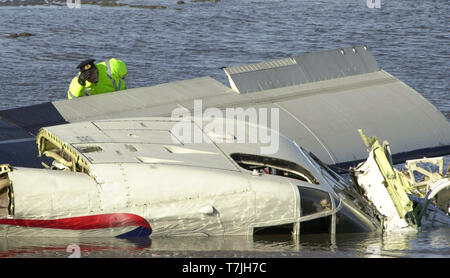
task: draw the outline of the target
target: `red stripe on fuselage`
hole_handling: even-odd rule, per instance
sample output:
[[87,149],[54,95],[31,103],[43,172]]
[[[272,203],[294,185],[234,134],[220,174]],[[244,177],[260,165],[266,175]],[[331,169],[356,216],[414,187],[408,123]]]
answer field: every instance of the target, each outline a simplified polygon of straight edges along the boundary
[[6,225],[30,227],[76,230],[82,230],[99,229],[132,226],[139,226],[151,229],[149,223],[143,218],[135,214],[123,213],[114,213],[112,214],[107,214],[86,216],[47,220],[23,219],[0,219],[0,224]]

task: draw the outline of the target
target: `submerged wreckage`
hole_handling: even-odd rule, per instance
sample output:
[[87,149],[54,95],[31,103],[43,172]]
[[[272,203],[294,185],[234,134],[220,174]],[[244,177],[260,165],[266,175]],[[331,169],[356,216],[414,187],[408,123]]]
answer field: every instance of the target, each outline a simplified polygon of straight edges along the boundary
[[[450,154],[450,123],[436,108],[411,88],[380,68],[366,46],[361,46],[295,56],[284,59],[225,69],[231,88],[207,77],[112,93],[0,111],[0,194],[0,233],[5,236],[109,236],[126,237],[156,235],[248,235],[270,232],[284,232],[296,234],[391,231],[438,225],[449,226],[449,171],[444,166],[444,158],[416,159]],[[205,109],[214,108],[221,112],[229,108],[241,108],[245,117],[222,118],[226,131],[206,128],[214,119],[210,117],[196,117],[195,100],[201,100]],[[252,128],[277,136],[277,148],[269,154],[262,151],[269,142],[248,142],[240,137],[248,137]],[[274,114],[266,115],[271,126],[244,120],[250,108],[266,110],[276,108],[279,126],[274,127]],[[180,109],[195,114],[191,119],[174,117],[173,110]],[[183,136],[173,131],[181,122],[193,132]],[[431,163],[437,169],[433,172],[421,167],[421,163]],[[380,144],[376,137],[366,137],[363,132],[389,140]],[[409,173],[393,166],[405,162]],[[203,141],[196,143],[195,134],[199,134]],[[418,173],[425,176],[425,180],[417,181]]]

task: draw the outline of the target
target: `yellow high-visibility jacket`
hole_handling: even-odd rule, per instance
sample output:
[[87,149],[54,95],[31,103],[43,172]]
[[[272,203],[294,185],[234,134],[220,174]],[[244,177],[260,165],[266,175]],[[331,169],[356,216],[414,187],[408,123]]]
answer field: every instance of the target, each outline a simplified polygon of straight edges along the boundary
[[68,99],[92,95],[99,94],[107,93],[126,89],[126,85],[124,80],[127,74],[127,70],[126,65],[123,61],[113,58],[95,65],[98,70],[98,83],[91,83],[88,81],[86,81],[86,86],[83,86],[78,83],[78,75],[72,79],[68,92]]

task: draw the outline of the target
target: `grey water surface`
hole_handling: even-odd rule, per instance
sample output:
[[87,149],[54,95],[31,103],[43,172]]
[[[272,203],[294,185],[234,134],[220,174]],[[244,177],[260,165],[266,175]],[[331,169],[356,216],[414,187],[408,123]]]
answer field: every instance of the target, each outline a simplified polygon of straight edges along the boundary
[[[99,62],[110,57],[122,59],[128,64],[128,88],[147,86],[205,76],[209,76],[227,85],[228,81],[221,68],[282,58],[302,53],[365,44],[374,55],[381,68],[392,74],[420,93],[450,120],[449,60],[450,54],[450,1],[442,0],[429,1],[415,0],[381,1],[381,8],[369,8],[364,0],[311,1],[291,0],[225,0],[199,3],[188,1],[184,4],[177,4],[177,0],[119,1],[129,5],[109,7],[88,4],[81,0],[81,8],[70,8],[62,2],[50,5],[40,1],[22,1],[0,0],[0,110],[65,99],[70,81],[77,72],[76,66],[80,61],[93,57]],[[189,237],[170,239],[153,237],[138,241],[115,239],[78,239],[14,238],[0,239],[0,257],[68,257],[67,245],[78,244],[82,257],[444,257],[450,257],[450,230],[441,228],[404,234],[355,234],[339,235],[333,240],[329,235],[303,236],[298,243],[287,237],[268,236],[261,238],[234,237],[214,238]],[[129,6],[133,5],[164,5],[162,9],[149,9]],[[32,34],[28,36],[11,36],[25,32]]]

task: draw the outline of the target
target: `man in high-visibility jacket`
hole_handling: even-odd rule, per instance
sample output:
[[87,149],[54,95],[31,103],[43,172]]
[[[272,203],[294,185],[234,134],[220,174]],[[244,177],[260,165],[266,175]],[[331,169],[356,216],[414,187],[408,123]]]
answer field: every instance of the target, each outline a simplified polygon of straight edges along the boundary
[[122,61],[114,58],[108,60],[94,65],[95,60],[91,59],[81,62],[77,67],[80,71],[78,75],[72,79],[68,92],[68,99],[92,95],[112,92],[126,89],[126,85],[124,80],[127,74],[126,64]]

